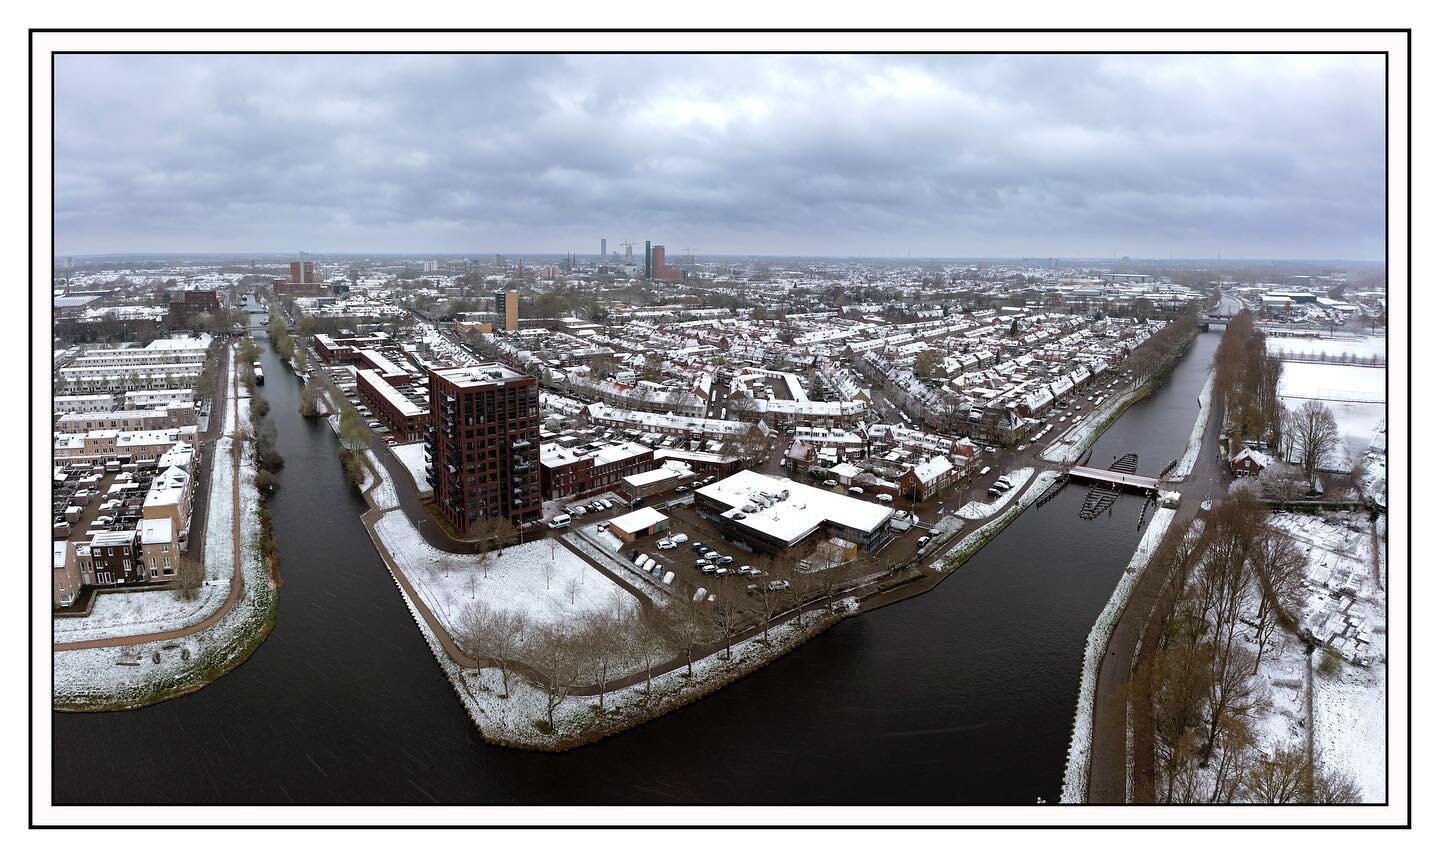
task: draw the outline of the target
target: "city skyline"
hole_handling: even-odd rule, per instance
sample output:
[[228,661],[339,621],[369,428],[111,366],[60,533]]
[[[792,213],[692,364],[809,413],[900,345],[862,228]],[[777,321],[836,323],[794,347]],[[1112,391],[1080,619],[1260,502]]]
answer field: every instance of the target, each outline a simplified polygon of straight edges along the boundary
[[1377,259],[1384,258],[1384,68],[1378,56],[1240,56],[754,56],[113,56],[57,56],[55,207],[57,254],[236,253],[293,246],[336,255],[413,246],[444,255],[486,246],[537,254],[649,239],[700,255],[926,258]]

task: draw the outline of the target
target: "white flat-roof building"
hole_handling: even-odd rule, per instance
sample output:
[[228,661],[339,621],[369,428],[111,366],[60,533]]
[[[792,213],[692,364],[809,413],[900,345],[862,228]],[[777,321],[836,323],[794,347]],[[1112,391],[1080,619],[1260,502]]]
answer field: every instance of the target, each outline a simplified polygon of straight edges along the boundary
[[871,549],[885,536],[887,523],[893,511],[889,507],[786,479],[746,470],[696,491],[696,511],[721,525],[734,540],[758,549],[777,553],[795,547],[816,534],[826,538],[836,536]]

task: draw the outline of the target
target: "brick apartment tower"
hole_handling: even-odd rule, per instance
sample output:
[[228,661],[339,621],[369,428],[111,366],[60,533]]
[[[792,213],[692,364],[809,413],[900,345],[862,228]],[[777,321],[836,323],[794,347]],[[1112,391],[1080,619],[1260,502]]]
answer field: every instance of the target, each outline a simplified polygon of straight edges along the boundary
[[652,250],[651,278],[655,280],[667,280],[667,272],[665,260],[665,247],[662,245],[655,245]]
[[539,446],[540,417],[537,379],[496,362],[479,365],[430,371],[430,423],[426,428],[427,471],[439,510],[461,534],[470,534],[481,517],[504,516],[517,525],[538,519],[541,513]]

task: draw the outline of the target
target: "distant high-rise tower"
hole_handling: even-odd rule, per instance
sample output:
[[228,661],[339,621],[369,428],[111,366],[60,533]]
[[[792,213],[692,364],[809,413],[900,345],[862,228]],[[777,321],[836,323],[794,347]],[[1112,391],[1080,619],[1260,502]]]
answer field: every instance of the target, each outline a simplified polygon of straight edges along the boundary
[[652,271],[651,275],[652,279],[662,280],[666,279],[667,275],[665,260],[665,249],[663,245],[655,245],[651,252],[652,256],[651,267]]
[[644,270],[644,275],[646,279],[650,279],[652,275],[651,242],[647,240],[645,243]]
[[601,246],[600,255],[603,261],[607,256],[607,239],[602,237],[601,242]]

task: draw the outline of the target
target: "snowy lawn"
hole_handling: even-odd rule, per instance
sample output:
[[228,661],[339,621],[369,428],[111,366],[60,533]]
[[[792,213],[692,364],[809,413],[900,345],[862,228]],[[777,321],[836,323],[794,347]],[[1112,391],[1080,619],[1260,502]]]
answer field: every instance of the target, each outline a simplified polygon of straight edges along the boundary
[[1033,468],[1026,467],[1011,471],[1007,475],[1012,488],[999,497],[990,502],[971,501],[958,510],[958,514],[963,518],[971,520],[978,520],[988,518],[1005,508],[1023,488],[1034,472]]
[[374,529],[391,556],[430,608],[454,635],[466,607],[476,603],[523,612],[534,623],[553,624],[596,610],[625,610],[638,606],[634,598],[558,540],[546,539],[505,549],[502,554],[475,555],[451,554],[428,545],[401,510],[392,510],[375,522]]
[[424,459],[425,445],[422,441],[416,443],[397,445],[390,448],[392,453],[404,464],[409,471],[419,491],[423,493],[432,490],[425,473],[425,463]]
[[1354,779],[1361,792],[1362,802],[1382,802],[1386,800],[1386,664],[1378,662],[1368,669],[1345,665],[1331,678],[1316,671],[1314,683],[1314,738],[1315,754],[1327,767],[1346,772]]
[[223,603],[229,592],[229,580],[207,581],[194,601],[184,601],[176,590],[136,592],[103,592],[97,595],[91,616],[74,618],[56,617],[53,624],[55,642],[68,642],[164,632],[182,628],[200,621],[216,611]]

